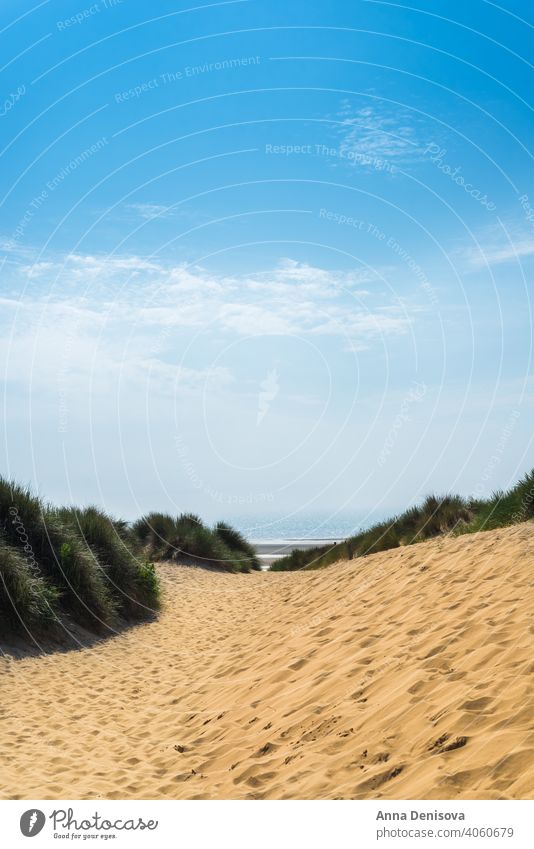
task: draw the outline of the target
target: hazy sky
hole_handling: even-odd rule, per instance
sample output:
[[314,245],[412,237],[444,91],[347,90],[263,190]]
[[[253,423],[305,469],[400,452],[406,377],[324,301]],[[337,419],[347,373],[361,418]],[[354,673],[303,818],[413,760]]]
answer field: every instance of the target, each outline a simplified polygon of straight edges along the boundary
[[1,343],[5,377],[2,473],[33,486],[56,502],[98,503],[129,518],[149,509],[194,510],[209,519],[267,512],[324,511],[385,512],[403,507],[432,490],[488,494],[534,465],[532,446],[532,272],[534,265],[534,189],[530,147],[532,132],[531,4],[525,0],[450,2],[286,2],[159,3],[3,1],[0,12],[2,99],[0,104],[1,194]]

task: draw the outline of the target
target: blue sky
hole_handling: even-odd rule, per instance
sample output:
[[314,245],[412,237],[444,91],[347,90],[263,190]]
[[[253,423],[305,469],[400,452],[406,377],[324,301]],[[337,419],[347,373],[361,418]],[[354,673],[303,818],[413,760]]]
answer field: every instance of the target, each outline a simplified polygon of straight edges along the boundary
[[2,2],[0,25],[3,100],[0,104],[1,195],[0,228],[2,359],[5,364],[3,473],[29,483],[57,502],[98,503],[129,518],[149,509],[196,510],[206,517],[348,513],[364,517],[402,508],[432,490],[486,494],[513,481],[534,464],[532,448],[532,271],[534,264],[534,189],[531,164],[532,12],[528,2],[375,2],[285,3],[229,2],[193,6],[160,1],[155,9],[131,2],[18,2]]

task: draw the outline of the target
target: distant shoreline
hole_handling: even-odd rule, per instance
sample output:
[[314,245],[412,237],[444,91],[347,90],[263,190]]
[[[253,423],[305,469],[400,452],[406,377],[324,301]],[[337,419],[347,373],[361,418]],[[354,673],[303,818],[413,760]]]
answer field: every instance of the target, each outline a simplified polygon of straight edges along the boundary
[[249,542],[255,549],[262,568],[265,570],[275,561],[285,556],[294,550],[306,550],[320,546],[324,546],[330,544],[334,545],[343,540],[343,537],[333,537],[331,538],[319,537],[317,538],[288,538],[273,540],[258,540],[250,539]]

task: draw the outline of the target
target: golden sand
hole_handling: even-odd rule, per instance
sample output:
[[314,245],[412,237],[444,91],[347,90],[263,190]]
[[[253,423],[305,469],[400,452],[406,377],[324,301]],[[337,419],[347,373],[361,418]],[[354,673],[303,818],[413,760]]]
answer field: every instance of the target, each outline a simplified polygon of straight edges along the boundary
[[316,573],[229,575],[170,565],[161,566],[165,605],[160,620],[130,630],[90,648],[23,659],[0,658],[0,794],[2,798],[423,798],[532,798],[534,784],[532,575],[534,563],[534,525],[525,526],[417,545],[337,565]]

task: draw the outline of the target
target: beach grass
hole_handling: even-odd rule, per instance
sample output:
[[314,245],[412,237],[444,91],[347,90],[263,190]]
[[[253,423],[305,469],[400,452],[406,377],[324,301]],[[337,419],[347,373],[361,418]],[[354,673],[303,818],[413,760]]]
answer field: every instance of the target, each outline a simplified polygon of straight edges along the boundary
[[70,526],[83,541],[106,578],[107,584],[120,615],[128,619],[143,618],[147,610],[154,611],[159,605],[158,589],[153,565],[143,557],[138,546],[134,544],[135,537],[129,533],[127,524],[113,519],[95,506],[85,508],[64,508],[57,511],[58,516],[63,523]]
[[12,630],[53,631],[65,616],[97,634],[121,621],[144,619],[159,607],[159,588],[153,566],[146,562],[138,546],[130,545],[133,539],[121,534],[111,518],[96,508],[56,508],[46,504],[27,488],[0,478],[0,615],[6,626],[2,628],[2,634]]
[[0,543],[0,617],[6,624],[8,630],[27,631],[31,633],[34,628],[45,623],[50,624],[54,622],[59,594],[56,588],[49,584],[39,572],[33,569],[25,556],[13,547]]
[[494,493],[487,499],[465,499],[458,495],[428,495],[421,505],[411,507],[401,514],[380,522],[340,543],[303,550],[295,550],[270,566],[270,571],[288,571],[320,569],[339,561],[347,560],[420,542],[448,534],[457,535],[504,527],[534,518],[534,469],[507,491]]
[[233,572],[246,572],[259,569],[259,563],[254,549],[239,532],[225,523],[219,522],[213,529],[204,524],[196,514],[183,513],[176,517],[161,513],[154,512],[146,515],[133,524],[133,532],[148,556],[155,560],[178,560],[222,569]]

